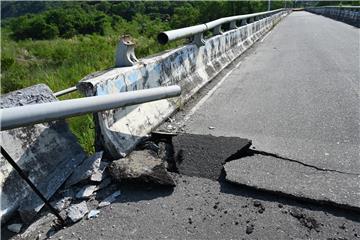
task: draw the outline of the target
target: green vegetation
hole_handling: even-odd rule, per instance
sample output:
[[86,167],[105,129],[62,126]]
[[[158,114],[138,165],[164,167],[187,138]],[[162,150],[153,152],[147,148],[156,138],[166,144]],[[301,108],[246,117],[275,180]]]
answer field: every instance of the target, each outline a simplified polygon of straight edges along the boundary
[[[114,63],[114,54],[119,37],[125,34],[129,34],[134,38],[136,45],[135,52],[139,58],[160,52],[177,46],[184,43],[184,41],[177,41],[164,46],[158,44],[156,38],[158,33],[165,30],[183,27],[210,21],[221,17],[263,11],[267,10],[267,1],[231,2],[222,1],[174,2],[163,1],[159,2],[105,2],[52,2],[3,2],[1,8],[2,17],[1,38],[1,93],[5,93],[39,83],[45,83],[55,92],[73,86],[81,79],[90,73],[112,67]],[[94,132],[92,119],[90,115],[68,119],[71,128],[87,152],[93,152]],[[284,1],[272,2],[272,8],[279,8],[285,5]],[[80,93],[72,93],[63,98],[69,98],[80,97]]]

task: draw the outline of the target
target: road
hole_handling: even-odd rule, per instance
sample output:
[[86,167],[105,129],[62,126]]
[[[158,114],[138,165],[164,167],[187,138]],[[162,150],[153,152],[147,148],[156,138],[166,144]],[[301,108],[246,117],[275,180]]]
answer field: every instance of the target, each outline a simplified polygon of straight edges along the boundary
[[[241,59],[237,68],[230,70],[223,79],[216,80],[216,87],[195,101],[190,109],[179,113],[175,119],[188,119],[183,126],[186,133],[247,138],[253,140],[254,154],[226,163],[228,180],[252,187],[270,190],[264,192],[245,187],[208,179],[174,174],[177,185],[173,190],[155,189],[140,189],[133,186],[121,186],[123,193],[119,201],[101,210],[99,217],[93,220],[83,221],[57,233],[54,239],[112,239],[116,238],[129,239],[313,239],[341,238],[354,239],[359,237],[360,215],[356,212],[319,204],[318,197],[330,198],[333,203],[358,209],[358,176],[360,172],[359,153],[359,30],[351,26],[323,17],[304,12],[294,12],[281,22],[252,49],[252,53]],[[343,187],[343,183],[345,188],[341,194],[326,195]],[[295,180],[293,189],[284,183]],[[345,195],[346,199],[336,199],[337,195]],[[285,195],[295,196],[295,200]],[[292,171],[296,171],[297,175],[292,175]]]
[[[249,56],[231,73],[214,93],[190,118],[185,128],[186,132],[202,134],[210,134],[218,136],[235,136],[248,138],[252,140],[254,146],[258,149],[301,161],[323,168],[334,169],[345,172],[360,173],[359,149],[360,142],[359,127],[360,110],[359,105],[359,30],[349,25],[305,12],[294,12],[278,25],[256,49],[254,53]],[[215,129],[208,129],[211,125]]]
[[294,12],[278,25],[275,29],[262,39],[254,52],[240,62],[236,68],[232,70],[212,94],[204,97],[207,101],[201,101],[188,113],[185,129],[187,133],[221,136],[234,136],[251,139],[254,148],[262,153],[226,165],[228,180],[253,187],[316,200],[330,201],[342,205],[346,205],[360,209],[360,142],[359,121],[360,117],[359,98],[359,29],[321,16],[303,12]]

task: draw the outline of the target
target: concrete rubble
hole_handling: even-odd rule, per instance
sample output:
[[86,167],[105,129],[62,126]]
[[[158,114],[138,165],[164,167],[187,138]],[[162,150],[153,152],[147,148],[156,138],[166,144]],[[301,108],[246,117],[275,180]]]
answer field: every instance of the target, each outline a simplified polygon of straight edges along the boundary
[[10,224],[12,225],[8,225],[7,228],[8,230],[15,233],[19,233],[20,232],[23,225],[21,224]]
[[[86,157],[81,147],[74,136],[69,129],[64,120],[55,121],[28,126],[0,132],[0,137],[2,140],[2,146],[14,160],[25,172],[38,189],[42,192],[45,197],[49,199],[59,188],[75,169]],[[1,208],[1,222],[7,221],[16,211],[19,211],[23,221],[28,223],[38,213],[44,204],[42,201],[28,186],[24,181],[5,159],[1,155],[0,162]],[[1,108],[6,108],[31,104],[51,102],[57,100],[50,89],[44,84],[40,84],[34,86],[5,94],[1,96]]]
[[130,181],[153,183],[163,185],[175,186],[175,183],[171,177],[166,170],[163,160],[158,157],[156,153],[150,150],[145,150],[141,151],[134,151],[128,156],[124,158],[114,161],[110,164],[109,169],[110,174],[115,180],[120,182],[125,180]]
[[121,191],[116,191],[110,195],[104,199],[104,200],[100,202],[98,206],[99,208],[104,207],[109,205],[113,202],[121,195]]
[[76,198],[80,199],[89,198],[95,191],[97,187],[96,185],[88,185],[84,186],[76,195]]
[[83,218],[89,211],[87,206],[86,201],[84,201],[78,204],[71,205],[67,210],[67,216],[73,223],[77,222]]
[[90,219],[97,218],[97,217],[100,212],[100,210],[96,210],[94,209],[90,211],[87,216],[87,219]]
[[94,177],[92,176],[94,175],[98,175],[100,170],[99,169],[101,164],[101,160],[103,152],[97,152],[82,162],[82,164],[78,166],[71,176],[68,179],[65,184],[68,187],[90,178],[97,179],[98,179],[98,177]]
[[56,210],[61,211],[66,208],[69,207],[70,204],[72,199],[71,197],[65,197],[59,200],[57,200],[51,203],[51,204]]

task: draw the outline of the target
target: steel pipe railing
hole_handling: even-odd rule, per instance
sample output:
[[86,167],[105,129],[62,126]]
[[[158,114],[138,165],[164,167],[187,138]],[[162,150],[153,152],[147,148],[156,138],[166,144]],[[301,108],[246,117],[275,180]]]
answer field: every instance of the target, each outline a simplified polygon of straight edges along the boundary
[[[204,32],[208,30],[215,29],[215,33],[220,33],[221,25],[226,23],[230,23],[232,29],[236,28],[236,21],[249,19],[259,17],[266,17],[271,15],[286,10],[282,8],[275,10],[262,12],[250,14],[234,16],[221,18],[207,23],[189,27],[173,30],[162,32],[158,35],[157,39],[160,44],[165,44],[171,41],[188,37],[193,36],[200,35]],[[245,21],[243,21],[244,25]]]
[[97,96],[52,102],[13,107],[11,108],[5,108],[0,110],[0,122],[1,130],[7,130],[23,126],[35,124],[36,123],[45,122],[91,113],[122,107],[139,104],[152,101],[179,96],[181,93],[181,88],[175,84],[174,86],[162,87],[141,90],[101,96]]
[[327,9],[332,8],[348,9],[360,9],[360,6],[321,6],[317,7],[309,7],[304,9],[314,9],[329,8]]
[[313,7],[305,8],[306,11],[313,13],[318,14],[335,19],[336,20],[341,21],[347,23],[356,27],[360,27],[360,6],[321,6],[319,7]]
[[59,97],[75,91],[77,91],[77,89],[75,85],[74,87],[72,87],[59,91],[53,94],[57,97]]

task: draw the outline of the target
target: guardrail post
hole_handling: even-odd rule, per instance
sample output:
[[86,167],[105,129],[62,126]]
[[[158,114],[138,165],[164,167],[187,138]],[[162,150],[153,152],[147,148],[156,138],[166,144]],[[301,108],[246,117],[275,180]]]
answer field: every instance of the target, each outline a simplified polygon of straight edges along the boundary
[[223,33],[221,27],[221,25],[219,25],[213,29],[213,35],[222,35]]
[[195,34],[193,39],[193,43],[197,45],[199,47],[204,46],[205,44],[205,40],[203,38],[203,33],[197,33],[199,34]]
[[116,54],[115,66],[118,67],[122,67],[133,66],[138,60],[135,55],[134,48],[135,44],[132,41],[131,37],[129,35],[126,35],[122,36],[119,42],[117,47]]
[[247,25],[247,23],[246,19],[243,19],[241,22],[241,26]]
[[237,29],[238,28],[236,24],[236,21],[231,21],[230,24],[230,29]]
[[254,18],[253,17],[249,19],[249,23],[253,23],[254,22]]

